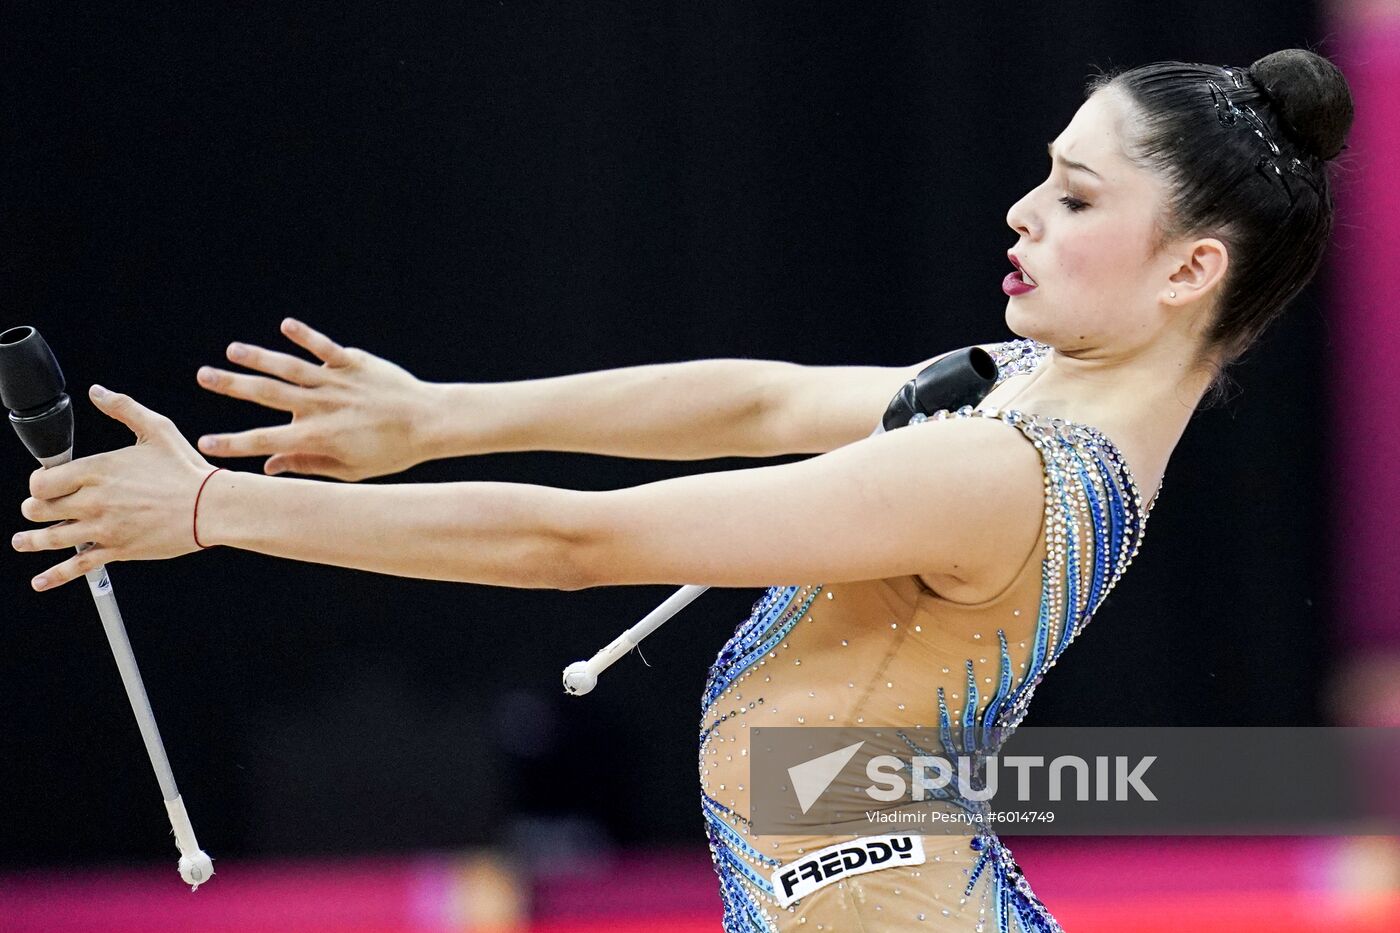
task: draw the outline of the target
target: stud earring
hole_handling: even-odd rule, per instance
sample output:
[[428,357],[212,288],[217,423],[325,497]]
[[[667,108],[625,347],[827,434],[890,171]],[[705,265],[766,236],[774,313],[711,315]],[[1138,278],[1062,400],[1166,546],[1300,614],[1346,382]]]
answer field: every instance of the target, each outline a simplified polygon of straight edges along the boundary
[[1177,297],[1177,293],[1174,291],[1170,291],[1169,295],[1173,298]]

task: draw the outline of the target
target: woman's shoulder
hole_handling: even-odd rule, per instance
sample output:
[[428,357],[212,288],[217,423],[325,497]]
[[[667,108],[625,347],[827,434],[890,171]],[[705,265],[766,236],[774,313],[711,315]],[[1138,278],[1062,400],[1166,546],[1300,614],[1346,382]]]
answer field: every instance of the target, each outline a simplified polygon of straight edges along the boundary
[[1068,553],[1070,562],[1061,568],[1077,574],[1080,556],[1088,559],[1094,586],[1101,597],[1119,576],[1139,548],[1151,502],[1144,502],[1124,456],[1108,437],[1093,427],[1012,409],[966,407],[954,412],[939,412],[931,419],[950,441],[959,440],[970,471],[963,481],[986,528],[1001,526],[996,536],[1003,548],[985,551],[986,562],[975,565],[983,579],[967,582],[986,592],[1000,592],[1022,561],[1008,560],[1008,555],[1024,555],[1038,535],[1054,532],[1058,555]]

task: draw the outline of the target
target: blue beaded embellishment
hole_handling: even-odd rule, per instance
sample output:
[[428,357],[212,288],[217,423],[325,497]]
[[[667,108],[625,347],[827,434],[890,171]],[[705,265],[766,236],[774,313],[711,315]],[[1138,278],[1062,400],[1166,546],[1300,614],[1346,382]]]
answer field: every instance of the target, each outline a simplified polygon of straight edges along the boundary
[[[939,411],[910,423],[972,417],[997,419],[1020,430],[1040,453],[1046,485],[1046,548],[1037,621],[1025,674],[1016,682],[1004,629],[998,629],[999,669],[994,691],[982,709],[971,658],[967,662],[966,698],[960,715],[951,714],[943,688],[937,691],[937,737],[945,757],[969,752],[975,760],[996,753],[1023,720],[1037,685],[1087,623],[1138,553],[1154,499],[1145,508],[1126,460],[1108,438],[1090,426],[1009,410],[964,408],[955,412]],[[724,910],[723,929],[728,933],[775,933],[777,906],[769,876],[780,863],[748,842],[748,820],[702,791],[702,811]],[[763,703],[761,696],[731,711],[716,712],[718,700],[786,637],[824,587],[769,587],[720,652],[710,669],[702,699],[700,762],[702,769],[708,744],[720,724]],[[982,822],[968,843],[977,854],[963,893],[970,898],[978,882],[988,877],[989,922],[998,933],[1062,933],[1062,929],[1034,893],[1005,844]],[[1025,339],[1005,342],[990,349],[998,368],[998,381],[1033,371],[1050,347]],[[971,812],[988,806],[959,792],[956,780],[934,794]],[[910,736],[915,724],[897,733],[913,752],[927,754]]]

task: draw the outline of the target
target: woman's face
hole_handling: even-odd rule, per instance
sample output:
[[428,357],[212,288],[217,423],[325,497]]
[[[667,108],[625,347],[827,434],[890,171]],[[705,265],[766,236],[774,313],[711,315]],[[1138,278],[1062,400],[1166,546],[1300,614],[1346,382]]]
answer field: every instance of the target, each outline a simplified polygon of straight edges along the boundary
[[1008,211],[1007,222],[1021,237],[1011,251],[1036,288],[1008,299],[1005,318],[1012,332],[1050,344],[1063,352],[1096,355],[1128,351],[1148,344],[1171,319],[1163,303],[1173,286],[1169,278],[1181,262],[1170,249],[1152,257],[1155,224],[1166,191],[1156,176],[1131,164],[1123,153],[1122,135],[1128,113],[1126,101],[1116,89],[1106,87],[1087,100],[1052,145],[1054,159],[1047,179],[1022,197]]

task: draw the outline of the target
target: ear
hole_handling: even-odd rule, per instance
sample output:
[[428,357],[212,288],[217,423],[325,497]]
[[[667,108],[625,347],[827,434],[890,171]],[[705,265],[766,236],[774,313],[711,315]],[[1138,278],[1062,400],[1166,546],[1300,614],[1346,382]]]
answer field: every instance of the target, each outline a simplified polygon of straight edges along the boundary
[[[1201,238],[1187,244],[1179,265],[1169,277],[1169,286],[1163,290],[1162,300],[1167,303],[1179,305],[1188,304],[1209,294],[1223,279],[1228,269],[1229,259],[1227,247],[1218,238]],[[1176,294],[1175,299],[1169,296],[1173,290]]]

